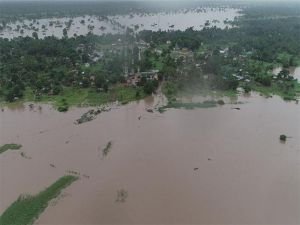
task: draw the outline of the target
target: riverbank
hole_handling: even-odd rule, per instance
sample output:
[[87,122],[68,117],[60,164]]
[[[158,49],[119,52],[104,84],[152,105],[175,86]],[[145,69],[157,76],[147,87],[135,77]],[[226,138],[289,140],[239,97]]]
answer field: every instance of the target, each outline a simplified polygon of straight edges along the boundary
[[32,90],[28,89],[25,92],[23,98],[13,102],[1,102],[0,104],[1,108],[5,106],[12,107],[28,102],[35,103],[44,103],[53,105],[56,110],[61,111],[68,111],[68,108],[76,106],[81,107],[96,106],[100,106],[105,104],[112,103],[117,101],[121,104],[126,104],[132,101],[143,99],[146,95],[141,87],[125,87],[121,85],[116,85],[106,92],[97,92],[96,90],[88,88],[71,88],[65,87],[60,95],[43,95],[37,98],[33,94]]

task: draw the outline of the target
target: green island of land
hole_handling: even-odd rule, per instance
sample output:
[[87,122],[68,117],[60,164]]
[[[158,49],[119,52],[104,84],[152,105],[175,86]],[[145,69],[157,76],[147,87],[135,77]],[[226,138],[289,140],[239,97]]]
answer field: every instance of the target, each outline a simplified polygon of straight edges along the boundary
[[22,146],[22,145],[11,143],[12,144],[7,144],[0,146],[0,154],[5,152],[9,150],[19,150]]
[[13,203],[8,207],[0,217],[0,225],[29,225],[33,224],[40,214],[48,207],[49,201],[55,198],[60,194],[62,190],[68,186],[73,182],[79,178],[75,176],[66,175],[62,177],[50,186],[36,195],[32,196],[21,196]]

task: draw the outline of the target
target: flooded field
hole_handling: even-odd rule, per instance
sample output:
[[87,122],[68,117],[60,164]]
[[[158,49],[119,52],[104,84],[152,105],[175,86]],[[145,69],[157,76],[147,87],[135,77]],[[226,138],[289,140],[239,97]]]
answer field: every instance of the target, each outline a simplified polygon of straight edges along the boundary
[[201,30],[205,26],[209,27],[214,26],[223,28],[232,26],[227,22],[233,21],[235,17],[241,16],[238,9],[224,8],[225,9],[213,8],[197,8],[193,10],[183,10],[176,12],[152,13],[123,15],[115,16],[86,16],[70,18],[54,18],[31,20],[18,21],[14,23],[7,24],[6,28],[0,31],[0,37],[12,39],[11,38],[22,36],[24,37],[29,36],[31,37],[33,32],[37,32],[39,38],[43,38],[47,36],[54,36],[59,38],[63,38],[63,30],[66,29],[68,37],[72,37],[75,35],[85,35],[89,32],[98,35],[110,33],[114,34],[119,33],[124,33],[128,27],[137,32],[143,30],[152,30],[156,31],[161,30],[184,30],[192,26],[196,30]]
[[[294,78],[298,80],[299,83],[300,81],[300,67],[290,67],[289,69],[290,73]],[[273,73],[277,75],[282,69],[282,67],[278,67],[274,69],[273,72]]]
[[[80,179],[66,189],[58,199],[52,202],[35,224],[267,224],[300,224],[300,105],[290,102],[285,102],[278,97],[266,98],[253,94],[249,97],[239,97],[240,110],[235,110],[231,104],[213,108],[189,110],[171,109],[162,114],[157,112],[149,113],[145,109],[157,104],[158,98],[148,98],[144,101],[132,103],[101,114],[93,121],[78,125],[73,122],[89,109],[75,107],[66,113],[59,113],[46,104],[40,109],[36,106],[32,109],[27,105],[10,109],[5,108],[0,114],[0,122],[1,128],[0,145],[12,142],[24,145],[19,151],[9,151],[0,155],[0,173],[1,191],[0,214],[21,194],[35,194],[51,184],[62,175],[75,172],[80,174]],[[279,134],[285,134],[290,137],[284,144],[279,141]],[[22,157],[19,152],[24,152],[27,157]],[[108,150],[104,156],[103,149]]]

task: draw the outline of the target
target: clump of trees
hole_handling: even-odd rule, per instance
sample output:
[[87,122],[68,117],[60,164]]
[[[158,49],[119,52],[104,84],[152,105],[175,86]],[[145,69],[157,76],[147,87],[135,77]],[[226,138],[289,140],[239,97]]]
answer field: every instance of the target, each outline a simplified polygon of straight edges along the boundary
[[94,51],[96,43],[111,44],[120,38],[120,35],[109,35],[100,37],[92,35],[86,36],[79,36],[75,38],[68,38],[58,39],[54,37],[47,37],[43,39],[38,39],[38,37],[24,37],[15,38],[11,40],[0,38],[0,98],[10,102],[23,97],[26,89],[29,89],[33,94],[35,99],[39,99],[41,95],[57,95],[61,94],[65,87],[88,88],[94,88],[98,91],[108,91],[110,85],[120,82],[124,82],[123,69],[125,58],[121,52],[111,53],[109,51],[104,52],[105,56],[94,62]]
[[281,142],[282,141],[285,142],[287,138],[287,136],[283,134],[281,134],[279,138]]

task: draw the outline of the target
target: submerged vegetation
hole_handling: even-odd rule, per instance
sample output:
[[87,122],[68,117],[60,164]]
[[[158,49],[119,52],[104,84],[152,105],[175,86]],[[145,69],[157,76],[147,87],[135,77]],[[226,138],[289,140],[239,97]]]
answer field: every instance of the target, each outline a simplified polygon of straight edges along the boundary
[[32,196],[21,196],[8,208],[3,213],[0,218],[0,225],[29,225],[33,224],[40,214],[48,207],[49,201],[57,197],[61,192],[65,188],[77,179],[79,179],[75,176],[71,176],[67,175],[69,176],[64,176],[59,179],[53,184],[41,192],[36,195]]
[[209,101],[199,102],[185,102],[171,101],[166,105],[159,108],[158,111],[162,113],[163,112],[167,109],[170,108],[181,108],[188,109],[203,108],[207,108],[216,107],[218,104],[218,102],[213,100]]
[[128,196],[128,192],[124,189],[121,189],[117,191],[117,197],[116,202],[123,203],[125,202]]
[[103,157],[107,156],[107,155],[109,152],[112,146],[112,141],[109,141],[105,147],[102,151],[102,153]]
[[80,124],[94,120],[97,116],[98,115],[103,112],[107,112],[111,110],[111,107],[107,106],[103,106],[101,107],[100,107],[96,109],[92,109],[83,114],[80,118],[76,120],[75,124]]
[[283,134],[282,135],[281,134],[279,138],[280,140],[281,141],[285,142],[287,138],[287,136]]
[[0,149],[0,154],[3,153],[8,150],[18,150],[23,146],[19,144],[15,144],[11,143],[13,144],[6,144],[1,146]]

